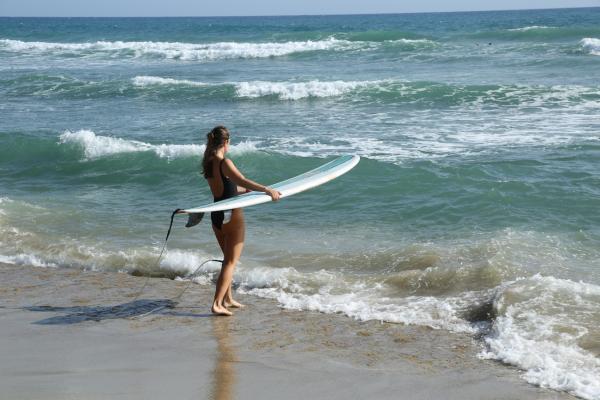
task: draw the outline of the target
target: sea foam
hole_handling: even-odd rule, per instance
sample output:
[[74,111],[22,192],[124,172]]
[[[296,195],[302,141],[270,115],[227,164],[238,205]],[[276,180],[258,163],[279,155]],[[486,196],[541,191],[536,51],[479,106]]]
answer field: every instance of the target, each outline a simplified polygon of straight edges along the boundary
[[552,29],[556,27],[549,26],[545,26],[531,25],[533,26],[528,26],[517,28],[508,29],[508,31],[526,31],[535,30],[548,29]]
[[210,84],[202,82],[169,78],[165,78],[153,76],[137,76],[132,79],[132,83],[136,86],[142,87],[151,86],[169,85],[192,86],[199,86],[197,87],[209,86]]
[[166,78],[154,76],[137,76],[132,79],[134,85],[140,87],[165,86],[181,86],[196,87],[219,86],[230,86],[234,88],[236,96],[242,98],[257,98],[262,97],[275,96],[281,100],[295,100],[313,97],[318,98],[333,97],[340,96],[360,88],[377,88],[386,81],[344,81],[340,80],[332,81],[323,81],[315,80],[303,82],[283,81],[282,82],[270,81],[231,82],[215,83],[208,83],[183,79]]
[[314,80],[306,82],[280,82],[258,81],[235,83],[236,92],[239,97],[243,97],[254,98],[268,96],[276,96],[283,100],[296,100],[304,98],[315,97],[319,98],[339,96],[359,88],[371,87],[379,85],[380,81],[324,81]]
[[587,52],[592,55],[600,56],[600,39],[596,38],[584,38],[579,43],[582,48]]
[[[199,157],[204,153],[205,145],[189,144],[182,145],[176,144],[150,144],[144,142],[113,137],[97,135],[92,130],[79,130],[74,132],[66,131],[59,136],[60,144],[74,144],[80,146],[83,150],[84,154],[87,159],[91,159],[123,153],[142,152],[154,152],[158,157],[171,159],[185,157]],[[239,154],[257,151],[256,145],[252,142],[244,142],[231,146],[231,150],[232,154]]]
[[[240,265],[234,278],[239,292],[277,300],[283,308],[345,314],[359,320],[377,320],[418,325],[484,335],[486,347],[479,357],[500,360],[523,369],[525,379],[534,384],[568,392],[586,399],[598,399],[600,392],[600,359],[592,353],[598,349],[594,338],[598,336],[600,289],[597,285],[538,275],[508,281],[503,276],[502,283],[493,288],[440,295],[425,295],[427,289],[439,289],[449,273],[434,266],[425,268],[414,278],[428,287],[424,292],[406,296],[395,295],[377,273],[356,275],[337,269],[302,270],[292,267],[276,268],[250,261]],[[117,251],[81,243],[64,238],[56,242],[46,242],[46,247],[40,249],[41,239],[37,234],[10,230],[3,228],[5,235],[0,242],[4,247],[0,262],[35,265],[40,267],[79,266],[87,269],[116,270],[147,269],[154,265],[158,248],[143,247]],[[496,271],[504,265],[530,263],[523,255],[536,259],[530,247],[538,244],[530,239],[530,246],[522,249],[512,248],[527,241],[527,236],[509,234],[477,247],[478,251],[454,249],[450,245],[447,255],[438,247],[442,260],[458,259],[462,270],[471,264],[475,268],[471,277],[481,276],[477,260],[465,260],[464,254],[481,257]],[[201,251],[173,250],[167,253],[159,265],[162,270],[174,270],[184,275],[198,272],[193,281],[202,284],[212,284],[220,268],[220,263],[208,263],[196,271],[201,262],[214,257]],[[465,318],[464,312],[489,300],[493,301],[493,319],[490,332]],[[542,246],[541,253],[548,253],[548,257],[539,262],[548,271],[552,271],[552,259],[557,259],[555,267],[563,266],[555,243],[547,243],[548,250]],[[436,273],[432,280],[424,281],[422,275]],[[11,205],[12,201],[2,197],[2,204]],[[21,253],[11,254],[16,247]]]
[[8,264],[22,265],[38,267],[47,268],[56,268],[59,266],[52,262],[45,261],[34,255],[26,254],[20,254],[8,256],[4,255],[0,255],[0,262]]
[[547,276],[536,275],[530,278],[518,280],[499,293],[494,303],[495,312],[499,315],[494,322],[492,333],[485,339],[488,349],[479,355],[483,358],[497,359],[525,370],[523,377],[529,382],[540,386],[569,392],[585,399],[600,399],[600,359],[590,351],[585,349],[586,340],[594,342],[599,333],[598,326],[600,319],[600,286]]
[[192,61],[204,61],[241,58],[260,58],[282,56],[300,52],[327,50],[340,50],[356,48],[357,44],[343,40],[331,38],[325,40],[311,41],[266,42],[262,43],[238,42],[194,43],[171,42],[101,41],[81,43],[30,42],[8,39],[0,39],[0,50],[22,53],[29,53],[33,52],[87,56],[94,54],[118,55],[136,58],[147,56]]

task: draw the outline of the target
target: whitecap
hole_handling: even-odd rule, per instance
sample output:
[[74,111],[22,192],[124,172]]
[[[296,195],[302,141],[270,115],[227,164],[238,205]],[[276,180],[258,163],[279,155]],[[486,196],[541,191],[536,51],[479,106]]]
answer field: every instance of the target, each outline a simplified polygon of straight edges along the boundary
[[556,27],[549,26],[545,26],[531,25],[533,26],[528,26],[517,28],[508,29],[508,31],[526,31],[535,30],[548,29],[552,29]]
[[600,56],[600,39],[596,38],[583,38],[579,43],[582,48],[590,54],[593,55]]
[[[81,147],[87,159],[93,159],[122,153],[143,152],[152,152],[161,158],[171,159],[185,157],[201,157],[205,149],[205,145],[190,144],[160,144],[156,145],[138,141],[100,135],[96,135],[93,131],[84,129],[73,132],[67,130],[59,136],[60,144],[74,144]],[[255,143],[247,141],[231,146],[230,150],[232,154],[240,154],[258,151]]]
[[32,52],[56,54],[64,54],[86,56],[93,54],[105,54],[111,56],[119,55],[136,58],[150,56],[191,61],[204,61],[241,58],[264,58],[282,56],[300,52],[330,50],[342,50],[356,48],[359,44],[333,38],[323,40],[313,41],[263,42],[228,42],[206,43],[158,42],[146,41],[142,42],[130,41],[101,41],[81,43],[30,42],[8,39],[0,39],[0,49],[7,51],[32,54]]
[[170,85],[191,86],[197,86],[201,87],[211,85],[207,83],[188,80],[184,80],[169,78],[165,78],[153,76],[137,76],[131,79],[135,86],[143,87],[150,86]]
[[241,82],[235,84],[237,96],[241,97],[254,98],[268,96],[276,96],[280,99],[285,100],[295,100],[312,97],[321,98],[339,96],[359,88],[372,87],[379,85],[382,81],[324,81],[314,80],[306,82],[279,82],[261,81]]
[[323,81],[315,80],[303,82],[279,81],[259,81],[237,82],[208,83],[184,79],[165,78],[154,76],[137,76],[132,79],[134,85],[140,87],[165,86],[178,86],[201,87],[225,85],[229,85],[235,88],[236,96],[242,98],[256,98],[270,96],[275,96],[282,100],[295,100],[307,98],[320,98],[340,96],[360,88],[384,88],[381,85],[392,81],[344,81],[340,80],[332,81]]

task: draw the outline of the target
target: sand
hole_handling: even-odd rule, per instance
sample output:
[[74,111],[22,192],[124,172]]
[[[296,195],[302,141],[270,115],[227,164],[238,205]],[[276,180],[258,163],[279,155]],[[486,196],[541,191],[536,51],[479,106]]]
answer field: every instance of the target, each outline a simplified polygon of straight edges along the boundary
[[574,399],[570,395],[532,386],[522,380],[518,369],[494,361],[477,359],[482,344],[474,337],[440,330],[373,321],[359,322],[344,316],[282,309],[273,301],[249,296],[236,296],[248,306],[231,317],[213,317],[209,311],[213,287],[192,284],[176,305],[145,316],[148,311],[165,305],[185,288],[188,282],[151,278],[140,297],[135,298],[146,279],[121,273],[96,272],[0,264],[0,387],[4,399],[368,399]]

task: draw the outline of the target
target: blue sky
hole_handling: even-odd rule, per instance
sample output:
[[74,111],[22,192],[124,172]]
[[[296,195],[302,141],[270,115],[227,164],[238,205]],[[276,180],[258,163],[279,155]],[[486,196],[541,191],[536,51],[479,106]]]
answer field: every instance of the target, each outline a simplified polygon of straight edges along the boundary
[[473,0],[430,0],[408,1],[376,0],[215,0],[208,1],[201,0],[0,0],[0,16],[210,16],[328,14],[383,13],[423,12],[440,11],[460,11],[537,8],[592,7],[600,6],[600,0],[503,0],[479,1]]

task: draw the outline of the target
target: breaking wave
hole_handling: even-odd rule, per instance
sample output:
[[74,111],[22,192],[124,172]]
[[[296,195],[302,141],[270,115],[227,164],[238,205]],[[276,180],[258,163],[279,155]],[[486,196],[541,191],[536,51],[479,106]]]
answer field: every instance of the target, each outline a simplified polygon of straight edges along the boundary
[[264,58],[282,56],[301,52],[331,50],[343,50],[355,48],[357,45],[347,41],[330,38],[325,40],[254,43],[232,42],[204,43],[159,42],[146,41],[142,42],[129,41],[101,41],[81,43],[28,42],[19,40],[5,39],[0,40],[0,50],[28,54],[37,53],[64,56],[87,56],[102,55],[112,57],[139,58],[144,57],[152,57],[188,61],[205,61],[244,58]]
[[339,96],[360,88],[366,88],[370,87],[375,88],[383,81],[322,81],[316,80],[305,82],[286,82],[258,81],[223,83],[207,83],[195,81],[156,77],[152,76],[137,76],[132,80],[135,85],[141,87],[164,86],[212,87],[221,86],[229,86],[233,88],[236,97],[245,98],[276,97],[282,100],[295,100],[313,97],[315,98],[334,97]]
[[543,26],[534,25],[530,26],[527,26],[518,28],[514,28],[508,29],[508,31],[517,32],[525,32],[535,30],[551,29],[555,29],[555,27],[549,26]]
[[262,81],[244,82],[236,84],[236,94],[240,97],[255,98],[269,96],[275,96],[283,100],[295,100],[312,97],[320,98],[340,96],[344,94],[360,88],[375,87],[380,84],[378,81],[321,81],[316,80],[307,82],[270,82]]
[[519,280],[507,286],[494,300],[494,310],[497,315],[490,335],[485,339],[488,349],[479,354],[483,358],[496,359],[516,366],[526,371],[522,376],[532,384],[568,392],[585,399],[600,399],[600,353],[597,340],[599,334],[600,310],[600,286],[547,276],[536,275],[530,278]]
[[585,51],[589,54],[593,55],[600,56],[600,39],[596,38],[585,38],[580,41],[580,45],[583,49]]
[[196,86],[200,87],[209,86],[210,84],[206,83],[188,80],[175,79],[171,78],[165,78],[153,76],[137,76],[132,79],[133,85],[143,87],[157,85],[175,85],[192,86]]
[[[152,152],[161,158],[199,157],[204,153],[205,145],[188,144],[184,145],[172,144],[150,144],[144,142],[113,137],[97,135],[92,130],[79,130],[74,132],[66,131],[59,136],[60,144],[70,144],[78,146],[83,150],[84,155],[87,159],[91,159],[108,156],[116,154],[138,152]],[[251,142],[243,142],[239,144],[231,146],[231,150],[232,154],[238,154],[257,151],[255,144]]]
[[[479,357],[499,360],[524,369],[524,379],[534,384],[568,392],[585,399],[597,399],[600,394],[600,351],[597,340],[600,333],[600,286],[559,277],[571,255],[580,252],[581,241],[541,233],[504,230],[485,237],[402,246],[396,249],[365,254],[351,252],[340,254],[303,254],[291,258],[287,253],[266,263],[259,260],[247,260],[237,269],[234,281],[240,292],[276,300],[283,308],[343,314],[361,320],[377,320],[471,333],[483,338],[485,346]],[[95,270],[124,271],[138,275],[192,279],[199,284],[213,284],[221,266],[217,263],[206,264],[193,276],[189,276],[204,260],[215,257],[201,249],[169,250],[157,268],[153,268],[159,248],[134,244],[124,249],[119,244],[114,248],[100,240],[87,241],[23,230],[22,215],[35,215],[35,226],[51,218],[73,218],[69,211],[58,208],[45,209],[22,201],[1,197],[0,202],[0,262],[48,267],[76,267]],[[588,248],[586,259],[593,264],[599,255]],[[130,151],[129,143],[122,151]]]
[[[0,82],[9,96],[34,96],[82,99],[110,97],[138,97],[163,101],[166,97],[171,101],[178,99],[185,100],[199,99],[212,100],[225,100],[238,99],[242,101],[265,99],[276,99],[284,101],[293,101],[307,99],[338,99],[363,102],[392,103],[432,107],[470,106],[537,107],[543,108],[572,107],[597,108],[600,103],[600,88],[596,86],[568,85],[483,84],[477,85],[455,84],[425,81],[411,81],[395,78],[368,80],[344,80],[276,81],[260,80],[229,82],[209,82],[185,78],[140,75],[124,80],[87,81],[72,77],[34,74]],[[600,53],[600,40],[590,39],[582,44],[590,54]]]

